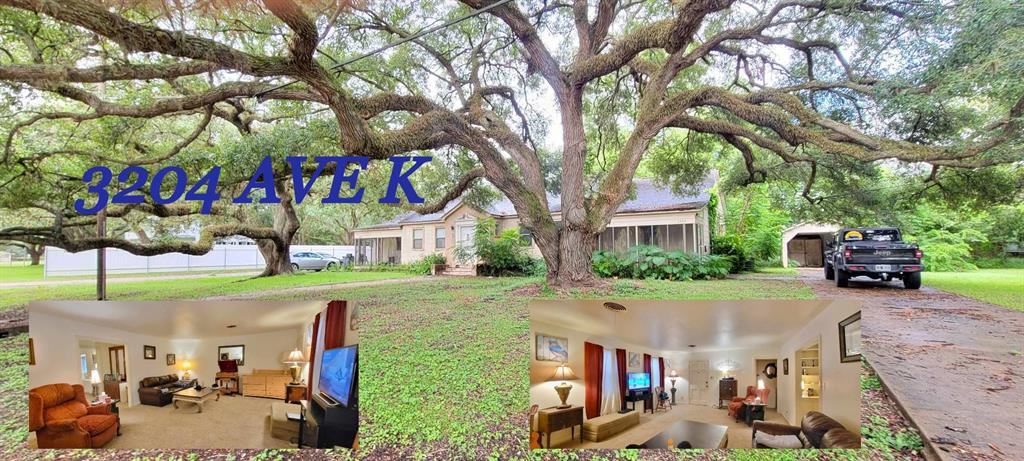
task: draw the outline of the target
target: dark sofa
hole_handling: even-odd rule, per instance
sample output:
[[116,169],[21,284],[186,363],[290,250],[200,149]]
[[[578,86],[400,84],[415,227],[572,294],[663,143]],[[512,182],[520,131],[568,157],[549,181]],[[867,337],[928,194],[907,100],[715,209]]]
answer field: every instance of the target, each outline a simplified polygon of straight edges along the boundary
[[[762,421],[754,421],[753,426],[752,437],[756,439],[758,431],[774,435],[790,435],[797,436],[806,441],[805,448],[838,449],[855,449],[861,447],[861,437],[843,427],[840,423],[826,415],[819,412],[811,411],[802,419],[800,427]],[[754,441],[756,448],[769,448]]]
[[190,387],[194,387],[196,381],[192,380],[184,384],[180,382],[178,376],[173,374],[161,376],[149,377],[142,379],[139,383],[139,390],[140,402],[143,404],[157,406],[163,406],[172,402],[173,393]]

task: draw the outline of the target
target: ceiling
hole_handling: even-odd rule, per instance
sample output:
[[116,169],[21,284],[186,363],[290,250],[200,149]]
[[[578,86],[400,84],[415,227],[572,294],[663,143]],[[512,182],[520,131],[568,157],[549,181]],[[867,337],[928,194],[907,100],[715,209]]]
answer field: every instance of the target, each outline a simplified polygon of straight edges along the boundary
[[600,337],[617,338],[627,343],[663,351],[707,351],[772,347],[778,346],[835,301],[824,300],[808,301],[787,300],[783,301],[684,301],[610,300],[620,303],[628,309],[624,312],[616,312],[603,307],[604,300],[558,300],[533,302],[529,305],[531,322],[540,321]]
[[[29,303],[30,324],[32,313],[42,313],[140,334],[171,339],[193,339],[254,334],[301,327],[326,306],[326,301],[160,301],[156,302],[82,301],[46,301]],[[238,325],[234,328],[227,328],[228,325]]]

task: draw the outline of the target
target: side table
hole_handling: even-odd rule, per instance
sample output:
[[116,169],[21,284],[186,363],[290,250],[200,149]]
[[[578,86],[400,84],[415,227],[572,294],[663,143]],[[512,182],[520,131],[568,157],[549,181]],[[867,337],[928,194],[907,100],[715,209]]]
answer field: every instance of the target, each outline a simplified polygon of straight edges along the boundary
[[541,435],[547,435],[547,441],[544,445],[544,448],[550,448],[550,437],[552,432],[568,428],[572,429],[571,435],[572,439],[576,439],[575,427],[580,425],[579,441],[583,443],[583,436],[584,408],[581,406],[574,406],[567,408],[563,408],[551,407],[540,410],[537,415],[538,431]]
[[764,421],[766,404],[762,403],[761,404],[753,403],[745,403],[744,405],[745,421],[748,426],[752,426],[754,420]]
[[300,401],[307,400],[307,393],[308,387],[304,384],[286,384],[286,394],[285,401],[288,403],[296,403]]

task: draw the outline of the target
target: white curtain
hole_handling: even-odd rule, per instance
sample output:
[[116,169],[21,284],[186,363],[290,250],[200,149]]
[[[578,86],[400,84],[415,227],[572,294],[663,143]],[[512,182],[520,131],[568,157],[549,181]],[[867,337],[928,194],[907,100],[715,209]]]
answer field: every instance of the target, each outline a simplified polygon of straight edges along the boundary
[[600,413],[602,415],[608,414],[619,411],[621,407],[621,400],[619,390],[619,380],[616,354],[614,349],[604,348],[602,385]]
[[[664,388],[664,384],[660,375],[659,371],[661,358],[653,357],[651,361],[652,377],[652,393],[654,388],[659,387]],[[654,397],[657,399],[657,396]]]

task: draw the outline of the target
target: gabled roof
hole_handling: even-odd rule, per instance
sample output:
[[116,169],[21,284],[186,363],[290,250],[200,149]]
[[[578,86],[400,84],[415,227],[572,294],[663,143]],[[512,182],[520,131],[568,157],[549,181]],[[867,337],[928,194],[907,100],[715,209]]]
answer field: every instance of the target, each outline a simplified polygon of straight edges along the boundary
[[[678,195],[674,193],[669,186],[657,184],[654,179],[642,178],[634,179],[635,192],[618,207],[615,213],[630,213],[687,210],[703,208],[711,200],[709,191],[718,180],[718,172],[713,170],[698,187],[698,193]],[[423,215],[413,212],[404,213],[392,219],[376,225],[362,227],[358,229],[371,229],[394,228],[411,224],[441,221],[464,202],[460,198],[450,202],[441,211]],[[496,217],[516,217],[517,213],[509,199],[503,198],[487,206],[483,211]],[[561,212],[560,196],[548,193],[549,209],[551,213]]]

